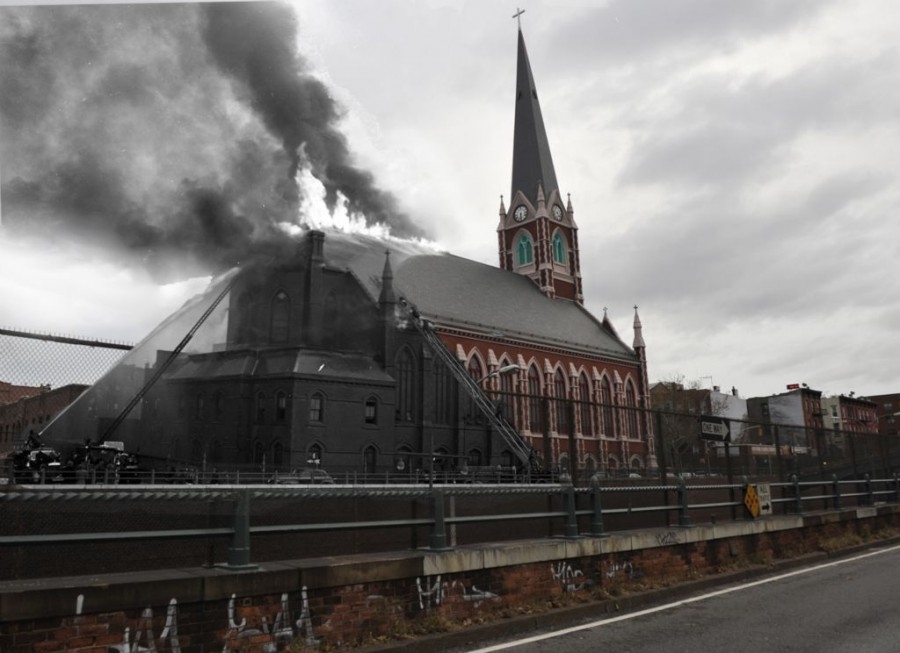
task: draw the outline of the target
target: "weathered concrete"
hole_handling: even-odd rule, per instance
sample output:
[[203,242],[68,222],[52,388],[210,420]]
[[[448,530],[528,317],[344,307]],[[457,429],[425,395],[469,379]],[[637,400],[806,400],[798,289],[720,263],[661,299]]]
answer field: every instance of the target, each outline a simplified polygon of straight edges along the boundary
[[[177,609],[181,630],[176,637],[220,648],[239,637],[274,638],[267,626],[282,621],[281,637],[301,637],[300,624],[304,638],[337,646],[384,634],[436,611],[448,619],[464,619],[480,611],[514,608],[539,598],[574,592],[595,592],[607,583],[632,583],[638,569],[642,579],[694,578],[714,574],[740,560],[777,558],[782,551],[794,555],[816,551],[826,539],[896,528],[900,523],[900,505],[886,505],[741,521],[612,533],[599,537],[558,537],[456,547],[446,551],[418,550],[267,562],[246,570],[208,567],[0,582],[0,650],[27,651],[31,640],[44,642],[39,650],[78,650],[86,635],[72,625],[87,619],[107,624],[102,628],[107,644],[128,623],[132,632],[155,623],[155,632],[163,632],[167,613]],[[297,621],[286,621],[285,606],[290,604]]]

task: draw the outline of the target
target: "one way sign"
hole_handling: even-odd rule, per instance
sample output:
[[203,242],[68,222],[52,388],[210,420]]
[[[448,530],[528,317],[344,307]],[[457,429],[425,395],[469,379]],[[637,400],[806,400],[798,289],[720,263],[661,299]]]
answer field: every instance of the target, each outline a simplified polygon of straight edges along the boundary
[[700,416],[700,439],[730,442],[730,428],[727,420],[719,417],[705,416]]

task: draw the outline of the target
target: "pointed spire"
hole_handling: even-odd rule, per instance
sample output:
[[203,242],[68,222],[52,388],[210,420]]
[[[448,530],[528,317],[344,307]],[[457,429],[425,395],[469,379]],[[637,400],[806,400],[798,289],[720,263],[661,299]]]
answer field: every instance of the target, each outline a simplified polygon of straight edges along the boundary
[[535,190],[539,181],[543,183],[544,191],[549,194],[559,190],[547,136],[521,28],[518,33],[518,49],[512,184],[512,198],[519,189],[534,203],[536,202]]
[[569,192],[567,195],[567,204],[566,211],[570,218],[572,217],[574,212],[571,199],[571,195]]
[[503,195],[501,193],[500,198],[500,203],[499,214],[501,218],[501,219],[505,217],[507,212],[505,207]]
[[546,201],[542,183],[539,181],[538,185],[537,194],[537,204],[538,208],[546,208]]
[[621,340],[614,326],[609,318],[608,313],[608,308],[604,306],[603,311],[603,318],[601,323],[604,328],[614,335],[617,339]]
[[385,262],[382,274],[382,279],[381,292],[379,298],[379,304],[383,305],[396,303],[396,296],[393,287],[393,274],[390,262],[390,250],[385,250]]
[[638,305],[634,306],[635,313],[633,326],[634,334],[633,348],[636,349],[646,347],[642,334],[642,326],[638,311]]

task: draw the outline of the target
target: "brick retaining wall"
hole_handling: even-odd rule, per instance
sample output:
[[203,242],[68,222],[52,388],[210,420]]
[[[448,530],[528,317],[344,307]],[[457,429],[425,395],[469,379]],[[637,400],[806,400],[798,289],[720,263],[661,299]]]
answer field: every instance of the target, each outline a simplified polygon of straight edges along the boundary
[[175,651],[272,651],[353,646],[488,621],[573,602],[598,601],[624,593],[678,582],[878,537],[900,526],[900,506],[882,506],[798,516],[779,516],[753,521],[615,533],[603,538],[552,538],[463,547],[441,552],[423,550],[263,563],[257,569],[239,572],[220,568],[191,568],[95,576],[0,582],[0,650],[9,653],[57,651],[96,652],[138,650]]

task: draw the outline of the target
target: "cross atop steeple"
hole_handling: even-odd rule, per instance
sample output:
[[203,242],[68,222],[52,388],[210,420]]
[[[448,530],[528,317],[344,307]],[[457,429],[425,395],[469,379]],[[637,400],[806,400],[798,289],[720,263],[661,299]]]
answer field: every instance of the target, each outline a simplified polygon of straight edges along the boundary
[[521,30],[521,16],[525,11],[525,10],[517,8],[517,13],[515,13],[512,17],[517,19],[518,25],[519,30]]

